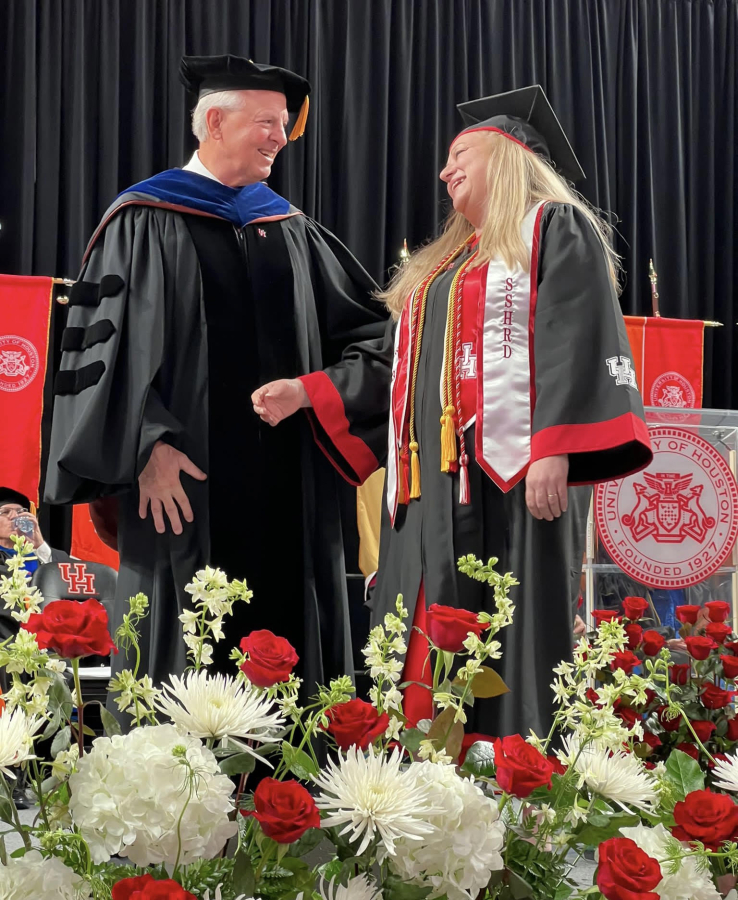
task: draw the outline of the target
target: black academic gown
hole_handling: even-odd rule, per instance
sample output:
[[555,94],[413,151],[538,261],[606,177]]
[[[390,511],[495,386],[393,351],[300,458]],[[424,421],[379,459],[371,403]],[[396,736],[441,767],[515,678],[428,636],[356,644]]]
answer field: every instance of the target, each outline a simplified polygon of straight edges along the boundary
[[[144,194],[128,191],[112,205],[91,242],[71,298],[65,347],[57,382],[46,490],[49,503],[78,503],[117,497],[117,535],[120,564],[113,628],[120,623],[129,597],[141,591],[150,598],[150,613],[142,628],[142,669],[157,682],[187,665],[179,615],[192,605],[184,587],[205,564],[222,567],[230,578],[246,579],[255,595],[250,605],[237,604],[234,617],[225,621],[225,640],[215,645],[215,668],[233,672],[229,651],[251,630],[266,628],[289,639],[302,659],[297,669],[308,685],[353,670],[336,473],[314,445],[306,418],[300,415],[274,430],[252,413],[251,392],[271,379],[296,377],[336,361],[349,342],[372,337],[384,329],[384,311],[370,296],[376,285],[343,245],[321,226],[292,208],[288,216],[238,227],[223,219],[172,206]],[[158,439],[181,449],[208,477],[205,483],[181,476],[195,516],[180,536],[156,533],[151,517],[139,519],[137,479]],[[115,660],[116,669],[129,665],[122,652]]]
[[[515,605],[514,623],[499,634],[504,657],[493,664],[511,690],[502,698],[480,701],[469,712],[467,730],[496,736],[533,730],[545,735],[551,722],[553,667],[572,655],[572,567],[581,563],[585,536],[574,513],[550,522],[537,520],[526,509],[524,479],[504,494],[474,461],[474,424],[466,432],[470,482],[470,505],[459,504],[459,475],[440,472],[440,383],[449,290],[457,265],[433,282],[428,300],[417,380],[416,407],[422,490],[421,497],[399,506],[393,528],[386,502],[383,511],[377,584],[371,598],[372,624],[380,623],[401,592],[412,622],[422,581],[427,603],[495,612],[493,590],[457,572],[457,558],[471,553],[484,560],[499,557],[498,572],[512,572],[521,583],[510,592]],[[576,426],[571,447],[559,444],[558,452],[569,452],[571,485],[614,478],[646,466],[651,456],[638,389],[616,384],[604,361],[613,356],[631,356],[622,316],[599,239],[585,218],[572,206],[550,203],[541,216],[534,350],[536,397],[531,428],[534,435],[554,426]],[[383,340],[348,350],[342,363],[325,371],[341,400],[352,437],[384,460],[387,431],[378,432],[378,414],[387,423],[393,339],[389,329]],[[331,441],[331,421],[320,404],[313,414],[324,422],[320,441],[351,478],[361,454],[343,436]],[[588,487],[571,487],[569,503],[579,510],[587,504]],[[594,452],[585,450],[591,435]]]

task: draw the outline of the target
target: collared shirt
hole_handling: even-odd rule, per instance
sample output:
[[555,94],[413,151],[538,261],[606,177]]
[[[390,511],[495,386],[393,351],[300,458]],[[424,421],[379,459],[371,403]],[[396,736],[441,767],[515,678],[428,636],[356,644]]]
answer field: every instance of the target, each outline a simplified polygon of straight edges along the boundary
[[186,171],[190,171],[215,181],[221,184],[223,184],[202,162],[197,151],[195,151],[187,164],[181,168]]
[[[48,543],[44,542],[39,547],[35,549],[34,554],[36,558],[28,561],[26,565],[26,570],[33,573],[40,564],[45,564],[51,561],[52,551]],[[14,548],[0,547],[0,562],[15,554]]]

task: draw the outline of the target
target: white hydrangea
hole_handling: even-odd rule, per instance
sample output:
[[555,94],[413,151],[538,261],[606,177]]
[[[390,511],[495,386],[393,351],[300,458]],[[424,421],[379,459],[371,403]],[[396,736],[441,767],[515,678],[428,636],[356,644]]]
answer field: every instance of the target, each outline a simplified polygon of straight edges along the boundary
[[394,854],[389,859],[391,868],[401,877],[419,885],[433,885],[432,898],[447,894],[449,900],[473,900],[489,883],[491,872],[504,868],[501,853],[504,843],[505,827],[500,820],[497,802],[486,796],[473,779],[460,778],[454,767],[429,762],[411,764],[410,769],[415,772],[417,783],[426,787],[430,803],[440,811],[427,820],[435,829],[420,842],[401,838],[396,842]]
[[178,855],[178,830],[181,841],[180,865],[202,858],[213,858],[238,828],[228,817],[233,808],[230,798],[233,788],[231,780],[220,773],[215,757],[198,739],[181,733],[171,724],[135,728],[130,734],[96,739],[90,752],[77,763],[78,770],[70,778],[71,799],[69,804],[72,817],[88,844],[95,862],[103,863],[113,855],[127,856],[136,866],[176,862]]
[[33,849],[20,858],[8,858],[7,865],[0,865],[0,900],[51,900],[82,900],[90,896],[90,886],[59,859],[54,857],[44,859],[39,851]]
[[[654,890],[661,900],[720,900],[721,895],[714,886],[709,870],[698,865],[699,857],[692,853],[683,858],[677,871],[673,874],[668,874],[668,863],[662,866],[662,879]],[[675,842],[669,831],[660,822],[653,829],[642,824],[620,830],[623,836],[631,839],[647,854],[658,861],[667,859],[671,856],[670,847]]]

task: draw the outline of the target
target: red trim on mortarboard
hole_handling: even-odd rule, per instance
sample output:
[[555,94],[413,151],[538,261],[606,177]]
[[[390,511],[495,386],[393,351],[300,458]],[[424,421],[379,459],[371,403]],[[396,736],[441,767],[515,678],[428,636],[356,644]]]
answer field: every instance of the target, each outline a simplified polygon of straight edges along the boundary
[[536,153],[523,142],[501,129],[490,126],[483,126],[476,128],[470,128],[463,131],[453,140],[449,148],[449,153],[453,146],[463,135],[475,132],[484,131],[491,131],[502,135],[521,146],[529,152]]

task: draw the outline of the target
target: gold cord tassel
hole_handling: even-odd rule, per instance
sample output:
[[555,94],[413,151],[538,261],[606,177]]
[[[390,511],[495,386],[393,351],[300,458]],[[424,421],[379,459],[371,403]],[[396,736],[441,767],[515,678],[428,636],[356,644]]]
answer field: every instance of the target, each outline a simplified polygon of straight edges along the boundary
[[289,136],[289,141],[294,141],[303,136],[305,130],[309,109],[309,96],[306,95],[293,128]]
[[441,472],[449,472],[451,464],[457,462],[457,452],[456,437],[454,425],[454,418],[455,410],[454,406],[450,405],[444,409],[444,413],[440,420],[441,426]]
[[421,495],[420,469],[418,452],[419,446],[416,441],[412,441],[409,445],[411,453],[411,476],[410,499],[418,499]]

